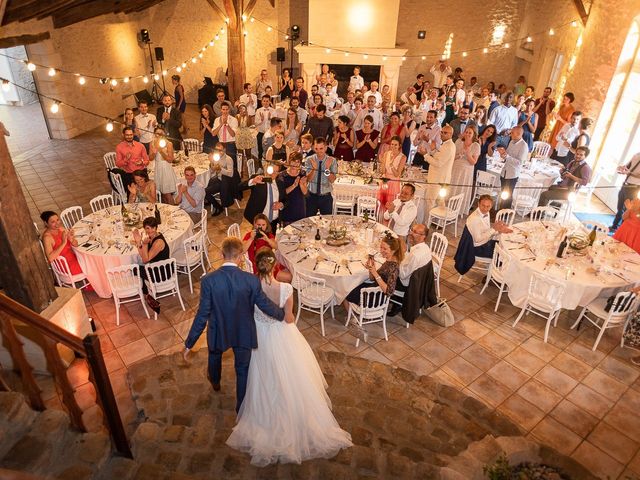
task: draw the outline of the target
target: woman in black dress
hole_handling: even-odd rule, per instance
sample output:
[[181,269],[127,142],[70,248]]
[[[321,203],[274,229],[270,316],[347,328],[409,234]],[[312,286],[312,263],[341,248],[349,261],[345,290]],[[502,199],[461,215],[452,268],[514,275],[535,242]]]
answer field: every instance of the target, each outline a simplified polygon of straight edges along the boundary
[[482,133],[478,138],[481,147],[480,154],[476,163],[474,166],[474,182],[476,177],[477,171],[487,171],[487,156],[492,156],[495,145],[496,137],[496,130],[495,126],[490,124],[485,127]]
[[[139,230],[133,229],[133,237],[139,254],[144,264],[150,264],[170,259],[170,251],[169,246],[162,234],[158,233],[158,222],[155,217],[148,217],[143,220],[143,227],[147,236],[143,239]],[[145,295],[145,299],[147,303],[156,313],[160,313],[160,305],[158,301],[149,294],[145,281],[148,279],[145,268],[142,264],[140,267],[140,274],[142,281],[142,290]],[[174,272],[161,272],[162,279],[170,277]]]
[[201,118],[200,131],[203,132],[203,153],[210,153],[214,148],[218,141],[218,137],[213,135],[214,113],[212,107],[206,103],[201,109]]
[[305,197],[308,191],[307,179],[306,175],[301,174],[301,166],[303,158],[301,152],[294,152],[289,155],[288,164],[288,168],[278,176],[278,180],[284,187],[286,195],[283,208],[280,213],[280,218],[285,226],[306,217],[306,206]]
[[282,72],[282,76],[279,80],[279,94],[281,100],[289,99],[291,96],[294,89],[294,84],[293,80],[291,76],[290,70],[285,68]]
[[267,165],[271,161],[279,161],[283,162],[286,161],[288,154],[288,148],[284,142],[284,133],[280,131],[274,134],[274,143],[270,146],[265,155],[265,160],[267,161]]

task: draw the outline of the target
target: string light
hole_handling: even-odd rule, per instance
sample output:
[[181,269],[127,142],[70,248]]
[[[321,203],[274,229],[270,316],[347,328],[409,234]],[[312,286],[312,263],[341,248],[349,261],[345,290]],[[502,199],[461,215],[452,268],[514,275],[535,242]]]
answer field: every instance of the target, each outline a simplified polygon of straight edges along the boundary
[[187,66],[186,62],[183,62],[181,65],[182,69],[186,68]]
[[253,17],[252,16],[250,20],[252,24],[253,23],[255,22],[255,18]]
[[218,41],[220,37],[219,36],[217,33],[214,38],[215,38],[216,41]]
[[421,58],[423,61],[426,60],[426,56],[422,56]]
[[571,22],[571,27],[576,28],[578,25],[577,20],[576,22],[575,20]]
[[212,40],[209,42],[209,46],[213,47],[215,44],[214,40]]
[[53,67],[48,70],[48,76],[52,77],[56,75],[56,71]]
[[51,105],[50,109],[51,113],[58,113],[59,109],[59,102],[55,102]]
[[445,186],[441,186],[441,187],[438,194],[440,198],[445,198],[447,195],[447,190]]
[[113,122],[110,120],[109,120],[106,125],[106,127],[105,127],[107,132],[112,132],[114,128]]
[[407,60],[406,59],[406,56],[404,56],[400,59],[403,61]]
[[118,82],[116,79],[111,79],[111,81],[110,82],[113,87],[117,86]]
[[462,53],[463,58],[464,57],[468,57],[466,56],[468,55],[466,51]]
[[[199,58],[203,58],[203,53],[199,53],[198,56]],[[246,36],[246,32],[245,30],[245,34]]]
[[483,47],[483,53],[486,54],[487,54],[489,50],[488,49],[486,46],[484,49]]
[[5,92],[10,90],[10,83],[8,80],[4,79],[2,81],[2,90],[5,91]]
[[366,54],[364,54],[363,57],[364,59],[368,59],[368,55]]
[[159,144],[160,148],[165,148],[167,145],[167,141],[163,138],[162,137],[159,141]]
[[532,37],[530,36],[528,36],[526,40],[527,43],[532,43]]
[[330,48],[326,48],[325,51],[328,55],[329,54],[331,53],[331,49]]
[[224,34],[225,33],[225,29],[223,28],[221,28],[220,31],[221,34]]
[[285,40],[289,40],[289,36],[287,33],[284,37]]
[[383,61],[386,61],[387,59],[386,55],[385,57],[384,55],[382,58]]
[[548,33],[551,36],[553,36],[555,33],[554,29],[552,28],[551,27]]
[[510,195],[508,191],[507,190],[503,190],[500,195],[500,196],[502,200],[506,200],[508,199]]
[[191,62],[195,64],[197,61],[198,60],[194,57],[192,57],[191,60]]
[[510,48],[510,44],[508,42],[504,44],[504,48],[506,49]]
[[165,68],[162,72],[162,75],[165,76],[169,73],[168,72]]
[[149,82],[149,78],[146,76],[144,76],[143,79],[143,83],[147,84]]
[[242,14],[242,21],[245,22],[247,21],[247,16],[244,14]]
[[179,65],[176,69],[176,70],[179,74],[182,70],[182,67],[180,66]]
[[248,31],[246,30],[244,30],[243,34],[246,38],[248,35]]
[[130,79],[129,77],[124,77],[123,80],[124,83],[129,83]]
[[158,81],[160,78],[161,77],[157,74],[153,74],[155,75],[153,77],[155,81]]
[[349,56],[349,52],[344,52],[344,56],[347,57]]
[[27,65],[27,69],[32,72],[36,70],[36,65],[30,62],[28,62]]
[[271,26],[268,26],[267,29],[268,32],[271,32],[273,30]]

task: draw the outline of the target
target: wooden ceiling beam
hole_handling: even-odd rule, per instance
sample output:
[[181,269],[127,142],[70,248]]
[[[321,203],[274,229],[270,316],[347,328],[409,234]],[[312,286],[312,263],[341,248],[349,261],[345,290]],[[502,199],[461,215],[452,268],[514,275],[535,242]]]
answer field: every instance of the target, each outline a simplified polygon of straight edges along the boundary
[[13,47],[17,46],[37,43],[50,38],[50,32],[42,32],[37,34],[30,34],[8,37],[0,38],[0,49]]
[[1,26],[2,22],[6,9],[8,1],[9,0],[0,0],[0,24]]
[[584,27],[585,26],[586,26],[589,14],[586,10],[583,0],[574,0],[574,4],[582,21]]
[[223,21],[226,21],[227,16],[225,12],[215,1],[216,0],[206,0],[209,4],[220,17]]

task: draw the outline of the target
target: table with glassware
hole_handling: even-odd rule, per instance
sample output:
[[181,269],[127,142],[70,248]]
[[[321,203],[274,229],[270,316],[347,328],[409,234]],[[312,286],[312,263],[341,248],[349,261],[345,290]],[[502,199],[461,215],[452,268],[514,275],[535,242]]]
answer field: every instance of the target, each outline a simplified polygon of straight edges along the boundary
[[[580,225],[566,227],[556,222],[542,221],[530,221],[512,225],[513,233],[500,235],[500,244],[507,255],[506,280],[510,301],[517,307],[522,307],[527,295],[531,278],[534,272],[548,277],[564,284],[565,291],[561,303],[562,308],[570,310],[587,305],[598,297],[609,296],[640,283],[640,255],[624,244],[602,233],[598,233],[593,245],[589,246],[588,232]],[[568,244],[561,259],[556,256],[559,245],[566,235]]]
[[[553,160],[545,159],[533,159],[533,161],[529,161],[520,169],[519,181],[526,181],[540,183],[545,190],[555,183],[560,177],[560,168],[561,164]],[[491,173],[498,178],[496,185],[498,188],[500,184],[500,176],[504,163],[497,152],[491,157],[487,157],[487,172]]]
[[[358,196],[363,195],[377,197],[377,193],[379,188],[379,175],[373,171],[373,163],[347,162],[339,161],[339,172],[336,180],[333,185],[333,191],[337,194],[345,193],[354,195],[354,203]],[[426,182],[426,174],[418,167],[407,166],[403,175],[400,181],[403,183],[413,183],[416,188],[414,200],[418,210],[416,222],[423,223],[425,219],[424,212],[425,204],[424,200],[426,193],[426,184],[417,182]]]
[[[389,230],[383,225],[374,221],[352,216],[338,215],[331,217],[318,216],[306,218],[285,227],[276,237],[279,261],[283,263],[293,275],[300,273],[325,279],[326,285],[334,290],[337,303],[342,302],[349,292],[368,278],[368,272],[364,264],[372,254],[378,268],[385,260],[379,252],[381,235]],[[320,236],[320,240],[315,239],[317,232]]]
[[[174,154],[175,161],[171,164],[178,180],[184,179],[184,170],[188,165],[194,168],[196,172],[196,179],[205,187],[207,186],[211,176],[209,155],[205,153],[191,153],[187,156],[183,151],[176,151]],[[154,178],[155,160],[151,160],[147,168],[150,177]]]
[[[120,205],[112,207],[87,215],[72,227],[78,243],[78,247],[73,247],[81,267],[95,291],[101,298],[110,298],[112,293],[106,275],[107,269],[128,264],[143,264],[134,244],[133,229],[139,229],[143,237],[142,220],[155,215],[155,205],[149,203],[125,204],[127,213],[124,217]],[[175,205],[157,204],[161,222],[157,231],[162,234],[169,245],[171,257],[179,261],[184,260],[183,241],[191,235],[193,224],[188,214]]]

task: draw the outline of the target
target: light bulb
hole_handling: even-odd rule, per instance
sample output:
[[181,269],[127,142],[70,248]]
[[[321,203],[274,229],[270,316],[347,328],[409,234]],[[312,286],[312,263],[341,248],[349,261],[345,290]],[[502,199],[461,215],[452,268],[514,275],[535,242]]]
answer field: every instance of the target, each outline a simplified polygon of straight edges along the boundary
[[484,47],[486,48],[483,48],[483,52],[484,54],[488,53],[488,48]]
[[58,113],[59,109],[59,104],[58,102],[54,102],[51,106],[50,109],[51,113]]
[[110,84],[111,82],[111,85],[115,87],[116,85],[117,87],[118,81],[115,79],[111,79]]
[[220,29],[221,34],[224,34],[225,33],[225,29],[223,28]]
[[504,45],[504,49],[505,47],[506,49],[510,48],[510,44],[509,43],[505,43]]
[[220,38],[218,34],[216,34],[214,38],[216,41],[220,39],[218,38]]
[[462,52],[462,56],[464,57],[468,57],[466,56],[468,55],[466,51],[464,52]]
[[509,197],[509,192],[507,190],[503,190],[500,195],[501,199],[503,200],[507,200]]
[[406,56],[404,56],[401,58],[403,62],[404,61],[406,60]]
[[[199,58],[203,58],[203,53],[199,53],[198,56]],[[246,36],[246,31],[245,34]]]
[[114,128],[114,126],[112,122],[110,121],[108,121],[106,125],[106,128],[107,132],[112,132]]
[[576,192],[573,191],[569,193],[568,197],[568,201],[571,203],[575,202],[576,198]]
[[176,70],[179,74],[182,70],[182,67],[180,66],[179,65],[176,69]]
[[183,62],[181,65],[181,66],[183,69],[186,68],[187,65],[186,62]]
[[6,92],[7,90],[8,92],[10,88],[10,84],[8,80],[3,80],[2,83],[2,90]]
[[56,74],[56,70],[54,68],[50,68],[48,71],[48,75],[51,77],[55,76]]
[[272,27],[270,26],[268,26],[267,29],[268,32],[271,32],[272,31]]
[[439,192],[439,196],[442,198],[446,197],[447,193],[447,190],[444,186],[440,188]]
[[214,42],[212,39],[209,43],[209,46],[213,47],[215,43]]
[[213,160],[214,162],[218,162],[219,161],[221,157],[219,153],[214,153],[213,156]]
[[166,147],[167,143],[167,141],[163,138],[162,137],[159,141],[159,146],[162,148]]
[[285,40],[289,40],[289,35],[288,34],[284,36],[284,38]]
[[268,175],[269,175],[273,174],[274,170],[274,167],[272,165],[268,165],[266,171]]
[[549,33],[550,36],[552,36],[556,33],[555,32],[553,28],[551,28],[548,33]]
[[160,77],[158,74],[153,74],[155,75],[153,77],[155,81],[158,81]]
[[78,83],[81,85],[85,85],[86,81],[86,79],[82,76],[78,78]]
[[532,37],[530,36],[528,36],[526,40],[528,42],[526,43],[531,43],[532,41]]
[[198,60],[194,57],[192,57],[191,60],[191,62],[195,64],[197,61]]
[[228,24],[230,20],[229,20],[228,16],[226,19],[225,17],[225,23],[227,23]]
[[421,60],[425,61],[423,60],[426,60],[426,56],[422,56],[421,59]]
[[331,49],[330,48],[326,48],[325,51],[328,55],[329,54],[331,53]]
[[149,82],[149,78],[146,76],[144,76],[143,79],[143,81],[145,84]]
[[124,77],[123,80],[124,83],[129,83],[130,79],[129,77]]
[[27,65],[27,69],[32,72],[36,70],[36,65],[30,62]]
[[166,69],[162,71],[162,75],[165,76],[169,73],[168,72]]
[[248,36],[248,32],[246,29],[243,33],[243,34],[246,38]]

